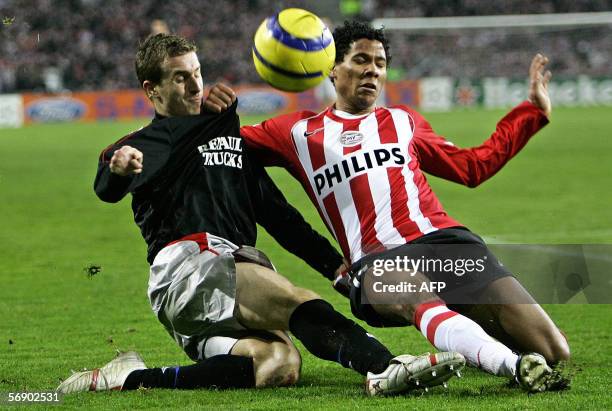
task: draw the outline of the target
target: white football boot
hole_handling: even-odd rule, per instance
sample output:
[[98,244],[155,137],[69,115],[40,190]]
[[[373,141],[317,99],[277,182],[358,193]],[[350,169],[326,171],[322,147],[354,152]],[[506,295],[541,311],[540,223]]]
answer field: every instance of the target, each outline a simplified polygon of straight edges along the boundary
[[369,396],[382,396],[402,393],[417,389],[424,389],[443,384],[446,388],[446,381],[455,375],[461,377],[460,371],[465,365],[465,359],[460,353],[452,352],[441,352],[434,354],[427,353],[419,356],[403,355],[393,358],[385,371],[379,374],[367,373],[365,386],[366,392]]
[[552,369],[548,365],[545,359],[542,355],[535,353],[526,353],[518,357],[516,368],[516,380],[525,391],[532,392],[541,392],[546,391],[549,387],[549,382],[553,373]]
[[96,391],[121,390],[122,387],[129,374],[133,371],[147,368],[144,362],[138,353],[134,352],[125,352],[117,354],[117,357],[102,367],[91,370],[76,372],[60,384],[56,389],[57,392],[65,394],[75,392]]

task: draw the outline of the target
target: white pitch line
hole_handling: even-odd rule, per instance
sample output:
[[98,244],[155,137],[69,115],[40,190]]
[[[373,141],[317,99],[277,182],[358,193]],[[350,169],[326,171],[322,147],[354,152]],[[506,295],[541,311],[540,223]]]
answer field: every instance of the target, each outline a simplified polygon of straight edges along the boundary
[[558,238],[585,237],[594,237],[606,240],[606,243],[612,243],[612,229],[600,229],[596,230],[572,231],[533,233],[515,233],[493,234],[488,234],[482,235],[483,239],[488,243],[495,244],[509,244],[522,243],[526,241],[533,243],[535,239],[539,242],[557,240]]

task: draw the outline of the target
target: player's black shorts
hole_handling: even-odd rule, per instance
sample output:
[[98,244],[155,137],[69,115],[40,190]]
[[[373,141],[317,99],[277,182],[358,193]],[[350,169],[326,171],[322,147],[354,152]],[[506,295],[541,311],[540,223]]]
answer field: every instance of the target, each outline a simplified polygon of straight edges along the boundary
[[[394,271],[406,272],[406,279],[409,280],[411,272],[416,271],[423,273],[431,282],[424,286],[426,291],[434,292],[449,304],[473,304],[482,303],[481,293],[487,285],[496,279],[512,275],[494,256],[480,237],[463,227],[440,229],[411,242],[381,253],[370,254],[353,264],[350,271],[351,279],[350,299],[352,312],[356,317],[365,321],[371,326],[381,327],[402,326],[407,323],[381,318],[373,308],[372,304],[383,304],[398,303],[398,299],[414,297],[410,292],[419,292],[418,288],[409,290],[402,284],[385,285],[385,270],[392,267]],[[377,292],[377,302],[370,302],[363,291],[363,277],[366,272],[371,272],[375,279],[372,293]]]

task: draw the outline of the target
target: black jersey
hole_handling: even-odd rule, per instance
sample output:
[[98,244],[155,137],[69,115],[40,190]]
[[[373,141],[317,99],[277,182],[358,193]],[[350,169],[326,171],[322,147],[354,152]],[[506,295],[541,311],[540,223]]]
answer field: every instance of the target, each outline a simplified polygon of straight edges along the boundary
[[[237,245],[255,245],[257,232],[256,222],[260,224],[285,248],[303,259],[314,268],[329,278],[342,262],[342,258],[326,239],[313,230],[296,209],[289,205],[259,162],[247,152],[239,133],[239,122],[235,104],[223,114],[204,113],[200,115],[164,118],[159,115],[147,126],[125,137],[107,148],[101,153],[94,187],[99,198],[108,202],[118,202],[128,193],[132,193],[132,207],[135,219],[148,246],[148,263],[152,263],[158,252],[169,243],[195,233],[205,232],[222,237]],[[109,163],[115,151],[126,144],[143,152],[143,173],[123,177],[110,172]]]

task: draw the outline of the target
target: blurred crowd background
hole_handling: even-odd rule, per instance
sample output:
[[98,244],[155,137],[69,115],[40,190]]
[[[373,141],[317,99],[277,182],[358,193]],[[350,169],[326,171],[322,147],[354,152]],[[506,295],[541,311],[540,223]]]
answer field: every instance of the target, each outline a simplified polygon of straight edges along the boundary
[[[612,0],[520,0],[503,2],[483,0],[340,0],[336,1],[280,0],[192,0],[188,2],[170,2],[163,0],[0,0],[0,94],[18,91],[105,90],[138,88],[133,66],[135,50],[139,42],[151,33],[169,31],[191,38],[198,44],[205,80],[209,83],[222,80],[232,84],[261,82],[252,65],[250,46],[253,34],[265,17],[288,6],[306,8],[325,18],[332,27],[349,18],[371,19],[383,17],[427,17],[612,11]],[[427,76],[449,75],[459,78],[474,78],[486,76],[524,76],[531,57],[537,51],[545,52],[551,59],[551,68],[557,78],[582,74],[594,76],[608,76],[612,74],[612,28],[608,25],[589,28],[505,29],[488,29],[437,32],[428,34],[391,31],[393,63],[392,79],[411,79]]]

